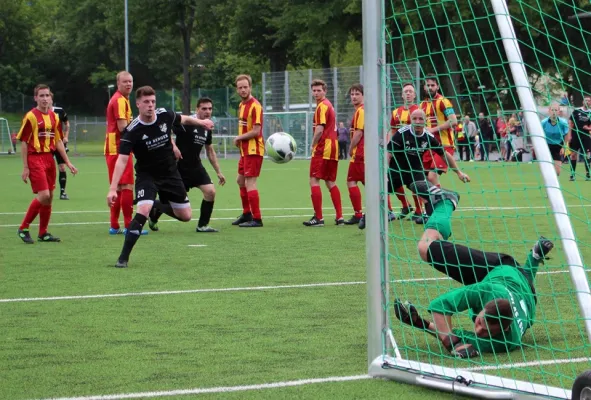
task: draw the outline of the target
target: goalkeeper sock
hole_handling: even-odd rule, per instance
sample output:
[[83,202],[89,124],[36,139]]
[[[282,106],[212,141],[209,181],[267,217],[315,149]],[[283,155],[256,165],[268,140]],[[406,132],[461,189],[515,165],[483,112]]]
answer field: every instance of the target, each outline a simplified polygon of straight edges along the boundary
[[136,243],[140,236],[144,226],[148,218],[140,214],[136,214],[129,225],[125,238],[123,248],[119,257],[119,261],[128,261],[131,252]]

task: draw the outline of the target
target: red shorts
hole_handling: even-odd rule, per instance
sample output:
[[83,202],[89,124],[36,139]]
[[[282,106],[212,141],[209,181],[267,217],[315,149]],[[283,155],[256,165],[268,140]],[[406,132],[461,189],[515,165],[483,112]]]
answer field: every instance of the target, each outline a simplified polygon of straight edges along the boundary
[[322,180],[335,182],[336,180],[338,168],[338,160],[327,160],[320,157],[312,157],[310,165],[310,176]]
[[[448,165],[445,159],[439,155],[434,152],[426,151],[423,155],[423,166],[426,171],[437,171],[441,173],[446,173],[448,169]],[[443,150],[453,156],[455,151],[454,147],[449,146],[445,146]]]
[[[134,185],[134,174],[133,161],[133,157],[130,153],[127,164],[119,182],[119,185]],[[106,155],[106,160],[108,171],[109,183],[111,183],[117,160],[119,155]]]
[[347,177],[347,182],[362,182],[363,185],[365,185],[365,164],[358,162],[350,162],[349,165]]
[[37,193],[45,190],[54,191],[56,184],[56,165],[52,153],[37,153],[33,154],[28,154],[27,161],[29,169],[29,178],[33,193]]
[[244,155],[246,156],[241,156],[238,165],[238,174],[245,177],[259,177],[262,166],[263,160],[263,156],[253,155]]

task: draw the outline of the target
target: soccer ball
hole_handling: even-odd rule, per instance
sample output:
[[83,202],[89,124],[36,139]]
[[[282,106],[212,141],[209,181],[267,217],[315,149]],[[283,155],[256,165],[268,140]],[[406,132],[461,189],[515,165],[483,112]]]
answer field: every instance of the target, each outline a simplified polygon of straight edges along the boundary
[[293,137],[289,134],[285,132],[278,132],[271,135],[266,142],[266,150],[267,154],[272,161],[279,164],[291,161],[295,156],[297,149],[297,145]]

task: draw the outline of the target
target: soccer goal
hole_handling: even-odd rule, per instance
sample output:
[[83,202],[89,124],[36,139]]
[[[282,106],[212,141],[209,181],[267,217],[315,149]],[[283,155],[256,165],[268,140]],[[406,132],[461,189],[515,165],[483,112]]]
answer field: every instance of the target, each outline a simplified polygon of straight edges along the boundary
[[297,150],[296,157],[301,158],[307,158],[311,156],[310,151],[310,145],[312,141],[312,132],[313,112],[302,111],[296,112],[271,112],[263,114],[264,121],[263,124],[263,133],[265,140],[274,133],[279,132],[287,132],[294,138],[297,144]]
[[5,118],[0,118],[0,154],[10,154],[15,153],[15,148],[12,142],[11,134],[8,122]]
[[[583,105],[583,95],[591,92],[591,61],[587,44],[591,42],[591,21],[588,2],[555,0],[514,0],[475,0],[471,1],[423,0],[385,1],[362,0],[365,103],[367,260],[368,318],[368,365],[369,375],[474,397],[504,399],[559,398],[591,398],[591,346],[591,296],[589,286],[589,270],[584,261],[591,256],[589,237],[591,182],[585,182],[586,161],[579,163],[570,182],[571,166],[563,163],[558,177],[541,123],[540,106],[555,102],[565,107]],[[473,179],[464,185],[451,170],[440,177],[441,186],[461,193],[460,205],[453,213],[451,242],[486,251],[504,253],[514,257],[521,263],[542,234],[556,244],[550,259],[540,266],[534,283],[537,299],[533,323],[522,337],[522,343],[511,351],[482,352],[465,359],[454,356],[434,336],[400,321],[395,314],[395,300],[411,301],[421,316],[430,320],[429,305],[433,300],[461,286],[419,258],[416,245],[425,228],[408,220],[388,221],[385,144],[391,111],[402,104],[399,83],[393,81],[389,72],[393,64],[418,62],[422,86],[424,77],[436,77],[441,94],[450,100],[461,123],[466,115],[479,126],[479,113],[494,126],[492,137],[482,137],[481,143],[491,143],[491,161],[459,162],[459,167]],[[527,139],[536,157],[533,162],[492,162],[501,155],[504,137],[500,129],[505,110],[518,110],[510,124],[512,135]],[[474,325],[468,312],[453,315],[453,327],[473,331]],[[422,87],[416,87],[418,104],[424,96]],[[393,196],[394,209],[398,200]]]

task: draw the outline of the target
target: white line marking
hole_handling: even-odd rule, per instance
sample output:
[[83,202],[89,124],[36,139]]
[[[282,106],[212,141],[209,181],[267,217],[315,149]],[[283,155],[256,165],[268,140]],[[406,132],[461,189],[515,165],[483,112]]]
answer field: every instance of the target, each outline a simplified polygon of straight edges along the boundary
[[[349,376],[305,379],[293,381],[288,381],[260,384],[232,386],[170,390],[171,391],[161,391],[129,393],[106,395],[98,395],[74,397],[67,397],[47,399],[42,400],[114,400],[144,398],[166,397],[186,395],[191,395],[215,393],[223,393],[238,392],[256,390],[273,389],[326,383],[354,381],[372,379],[370,375],[355,375]],[[457,368],[469,371],[488,370],[494,369],[499,370],[525,367],[571,363],[578,363],[591,361],[591,358],[578,358],[574,359],[542,360],[538,361],[510,364],[503,364],[495,366],[488,366],[465,368]]]
[[207,247],[207,245],[203,244],[193,244],[188,245],[188,247]]
[[304,379],[300,380],[250,385],[189,389],[166,391],[104,395],[87,396],[81,397],[60,398],[44,399],[47,400],[114,400],[123,399],[144,398],[165,397],[195,394],[218,393],[224,393],[255,390],[281,388],[323,383],[340,382],[371,379],[370,375],[357,375],[355,376],[329,377],[325,378]]
[[[332,282],[304,284],[269,286],[242,287],[228,288],[193,289],[185,290],[163,291],[138,292],[107,294],[87,295],[56,296],[52,297],[20,298],[10,298],[0,299],[0,303],[31,302],[38,301],[75,300],[86,299],[109,298],[143,296],[201,293],[231,292],[246,291],[257,291],[281,289],[294,289],[307,288],[362,285],[366,281],[351,281],[349,282]],[[433,277],[431,278],[424,278],[402,279],[392,280],[391,283],[408,283],[447,280],[452,280],[448,277]],[[556,271],[541,272],[536,275],[547,275],[568,273],[568,270]],[[591,271],[591,269],[585,269],[586,272]]]
[[541,360],[537,361],[516,363],[508,364],[494,365],[490,365],[479,367],[475,367],[465,368],[466,370],[471,371],[480,371],[502,369],[507,369],[527,367],[569,363],[578,363],[587,362],[591,361],[591,357],[582,357],[580,358],[569,359],[547,360]]

